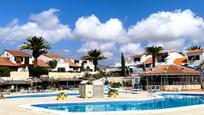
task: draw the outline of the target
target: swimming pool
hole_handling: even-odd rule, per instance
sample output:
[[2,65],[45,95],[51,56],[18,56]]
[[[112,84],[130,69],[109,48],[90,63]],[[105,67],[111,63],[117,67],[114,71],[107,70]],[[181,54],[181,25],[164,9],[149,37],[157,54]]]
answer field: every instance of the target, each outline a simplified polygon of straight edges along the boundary
[[[39,98],[48,97],[52,97],[57,96],[58,93],[50,93],[48,94],[36,94],[22,95],[9,96],[5,96],[6,99],[11,99],[24,98]],[[71,96],[79,96],[79,93],[69,93],[66,95]]]
[[42,108],[52,110],[54,110],[66,112],[100,112],[119,111],[123,111],[148,110],[152,110],[163,109],[181,107],[195,105],[204,104],[204,95],[198,94],[162,94],[160,95],[164,98],[156,98],[151,100],[137,101],[131,100],[133,101],[119,101],[91,102],[87,102],[67,103],[57,103],[41,104],[37,104],[31,105],[34,107]]

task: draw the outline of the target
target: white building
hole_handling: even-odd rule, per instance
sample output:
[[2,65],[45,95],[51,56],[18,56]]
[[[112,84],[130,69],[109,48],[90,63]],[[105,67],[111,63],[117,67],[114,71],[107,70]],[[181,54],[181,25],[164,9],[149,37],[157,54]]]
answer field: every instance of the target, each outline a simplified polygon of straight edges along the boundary
[[1,57],[5,57],[9,59],[12,63],[17,64],[27,64],[25,65],[29,64],[32,64],[32,56],[31,55],[27,53],[22,51],[12,50],[5,50],[1,56]]
[[1,56],[2,57],[7,59],[12,63],[14,64],[17,69],[17,71],[28,71],[27,65],[32,64],[33,60],[31,55],[27,53],[22,51],[12,50],[5,50]]
[[198,49],[189,51],[186,53],[188,58],[188,64],[190,64],[195,66],[199,66],[204,60],[204,50]]
[[83,64],[83,66],[85,70],[88,69],[91,71],[95,70],[94,69],[94,66],[92,62],[93,61],[85,60],[73,59],[72,61],[77,65],[81,67]]
[[49,61],[56,60],[57,62],[57,66],[53,69],[51,70],[54,71],[59,71],[63,72],[68,71],[80,71],[80,68],[82,65],[83,62],[84,69],[89,68],[90,70],[94,70],[94,66],[92,62],[87,60],[81,60],[69,59],[65,59],[62,57],[58,55],[54,54],[44,54],[42,55],[37,59],[39,59],[45,61],[47,64]]
[[57,62],[57,66],[53,69],[51,70],[54,71],[69,71],[70,69],[69,70],[69,66],[66,62],[65,64],[64,58],[58,55],[54,54],[44,54],[40,56],[39,55],[38,59],[42,60],[47,63],[49,63],[49,61],[51,61],[56,60]]

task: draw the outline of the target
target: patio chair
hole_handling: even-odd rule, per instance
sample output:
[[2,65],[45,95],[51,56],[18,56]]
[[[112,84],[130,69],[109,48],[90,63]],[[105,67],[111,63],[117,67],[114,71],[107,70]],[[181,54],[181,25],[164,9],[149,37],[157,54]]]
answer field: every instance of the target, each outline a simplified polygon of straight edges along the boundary
[[142,91],[142,89],[143,91],[142,86],[139,86],[138,85],[134,86],[134,88],[132,89],[132,93],[135,94],[139,93],[138,92],[138,91]]
[[155,86],[155,91],[157,91],[155,92],[160,91],[160,86]]

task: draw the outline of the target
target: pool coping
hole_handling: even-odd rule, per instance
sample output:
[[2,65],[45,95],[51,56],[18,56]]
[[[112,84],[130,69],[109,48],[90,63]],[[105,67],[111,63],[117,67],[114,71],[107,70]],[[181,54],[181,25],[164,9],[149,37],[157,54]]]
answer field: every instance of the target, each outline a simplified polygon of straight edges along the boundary
[[[60,94],[57,92],[52,92],[50,93],[31,93],[19,94],[9,95],[5,95],[6,99],[26,99],[39,98],[52,98],[56,96],[52,96],[52,95],[55,95]],[[47,96],[39,97],[22,97],[25,96],[33,96],[34,95],[47,95],[49,96]],[[79,96],[79,93],[67,93],[68,96],[76,96],[78,94]],[[70,94],[77,94],[75,95],[68,95]],[[10,98],[12,97],[18,97],[16,98]],[[50,95],[51,95],[50,97],[49,94]]]
[[[163,96],[155,95],[157,96],[153,98],[141,99],[123,99],[105,100],[100,100],[92,101],[94,100],[80,101],[73,101],[53,102],[42,102],[34,103],[19,105],[19,106],[27,109],[36,111],[41,112],[52,113],[61,115],[64,114],[64,115],[66,114],[73,115],[71,114],[88,115],[92,115],[105,114],[103,115],[110,114],[133,114],[139,113],[137,114],[146,113],[161,113],[173,111],[184,110],[202,107],[204,107],[204,104],[195,105],[179,107],[169,108],[162,109],[150,110],[137,110],[119,111],[115,111],[97,112],[69,112],[54,110],[52,110],[44,108],[32,106],[32,105],[41,104],[52,104],[69,103],[81,103],[98,102],[106,102],[123,101],[145,101],[157,99],[161,98],[165,98]],[[162,92],[162,94],[195,94],[204,94],[202,93],[190,93],[172,92]],[[156,94],[161,94],[161,92],[159,93],[153,93]]]

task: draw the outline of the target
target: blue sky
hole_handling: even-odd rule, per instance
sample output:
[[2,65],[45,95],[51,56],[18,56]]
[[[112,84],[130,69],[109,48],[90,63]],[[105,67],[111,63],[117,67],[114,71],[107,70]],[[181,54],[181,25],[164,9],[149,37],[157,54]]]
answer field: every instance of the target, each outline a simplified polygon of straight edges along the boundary
[[[144,47],[150,45],[163,45],[166,50],[182,50],[193,44],[203,45],[204,41],[203,35],[204,21],[201,20],[204,18],[204,9],[202,0],[179,0],[0,0],[0,50],[9,49],[16,49],[25,40],[25,36],[40,35],[41,32],[46,38],[53,46],[53,50],[51,52],[60,54],[65,56],[77,58],[84,54],[88,50],[91,48],[98,48],[104,51],[105,55],[110,58],[106,63],[111,63],[119,60],[120,52],[124,51],[127,56],[138,53],[142,53]],[[172,27],[178,27],[178,31],[173,31]],[[59,32],[54,35],[53,34],[57,28]],[[168,46],[168,42],[175,45]],[[155,30],[158,25],[160,29]],[[192,30],[185,29],[192,27]],[[184,43],[189,43],[189,45],[185,45]],[[143,34],[146,32],[151,34]],[[78,21],[78,26],[75,25]],[[103,31],[99,29],[106,29]],[[47,17],[51,19],[45,19]],[[163,24],[164,22],[169,24]],[[147,29],[153,27],[153,29]],[[38,32],[32,32],[38,30]],[[88,26],[93,24],[93,26]],[[168,30],[170,35],[168,35]],[[42,24],[46,23],[46,25]]]

